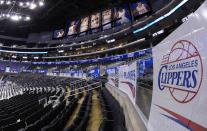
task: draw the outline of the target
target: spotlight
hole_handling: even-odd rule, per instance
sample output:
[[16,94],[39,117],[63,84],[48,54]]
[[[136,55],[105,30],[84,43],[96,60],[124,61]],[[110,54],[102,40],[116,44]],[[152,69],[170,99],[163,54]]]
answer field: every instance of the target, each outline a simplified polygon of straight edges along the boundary
[[10,16],[10,14],[7,14],[6,17],[9,18]]
[[23,2],[21,2],[20,1],[19,6],[23,6]]
[[28,2],[26,2],[26,5],[29,6],[31,4]]
[[44,2],[43,1],[39,1],[39,6],[41,6],[39,7],[44,6]]
[[11,3],[11,1],[9,0],[5,2],[7,3],[5,4],[10,5]]
[[0,4],[4,4],[4,1],[2,0],[0,2]]
[[19,20],[22,19],[22,16],[19,15],[18,18]]
[[34,3],[31,3],[29,8],[32,10],[36,8],[38,6]]
[[30,21],[31,19],[28,15],[26,18],[25,16],[25,21]]
[[12,19],[10,20],[17,21],[19,20],[19,16],[17,15],[12,15],[10,18]]

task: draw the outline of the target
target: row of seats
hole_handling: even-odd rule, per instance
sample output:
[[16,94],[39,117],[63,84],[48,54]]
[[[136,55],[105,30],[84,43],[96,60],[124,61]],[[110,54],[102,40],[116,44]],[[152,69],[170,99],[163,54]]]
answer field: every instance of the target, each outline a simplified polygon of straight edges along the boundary
[[25,125],[25,120],[29,120],[29,115],[33,114],[31,113],[36,113],[38,109],[44,109],[44,107],[38,103],[38,96],[25,93],[25,94],[13,97],[13,98],[6,100],[4,100],[0,101],[0,105],[3,105],[0,107],[2,111],[1,110],[0,125],[0,129],[4,131],[10,130],[11,131],[10,128],[13,128],[18,129],[23,128],[27,125]]
[[[86,131],[91,115],[92,100],[93,92],[91,91],[85,91],[100,85],[95,81],[90,81],[80,80],[68,78],[54,77],[50,77],[39,75],[22,74],[19,76],[14,76],[12,77],[8,75],[6,79],[17,84],[18,88],[22,88],[23,94],[15,96],[9,99],[1,100],[0,103],[0,131]],[[100,126],[99,131],[125,131],[125,121],[122,109],[119,104],[107,90],[104,88],[99,91],[99,96],[103,117],[103,121]],[[78,101],[83,98],[83,101],[77,114],[71,125],[66,127],[72,115],[77,108]],[[66,86],[70,87],[69,88],[70,92],[69,96],[65,94],[67,94],[66,90]],[[42,100],[46,100],[45,102]],[[53,102],[49,101],[53,100]]]
[[41,131],[62,131],[64,128],[67,122],[67,121],[70,117],[74,111],[77,106],[78,98],[74,98],[66,108],[61,112],[59,112],[58,117],[57,115],[56,119],[53,120],[50,124],[43,128],[42,129]]
[[85,97],[85,98],[76,117],[72,124],[71,126],[70,124],[70,127],[65,129],[64,131],[85,131],[87,126],[87,123],[89,119],[89,115],[91,110],[92,96],[92,92],[89,92]]
[[[51,115],[55,114],[59,114],[61,105],[64,109],[65,106],[63,107],[66,103],[66,101],[64,101],[65,94],[65,90],[63,88],[59,87],[52,87],[53,86],[57,86],[60,79],[58,77],[56,82],[56,78],[50,78],[37,75],[31,76],[33,75],[29,75],[25,74],[27,75],[12,76],[8,75],[5,79],[6,80],[14,83],[19,86],[16,88],[22,88],[23,94],[15,96],[9,99],[1,100],[0,103],[0,130],[3,131],[14,131],[21,130],[25,131],[25,130],[29,131],[33,129],[36,131],[40,130],[43,127],[49,124],[48,122],[47,124],[48,119],[46,118],[51,118],[51,120],[55,119],[55,117],[48,117]],[[46,98],[46,104],[51,96],[59,96],[59,99],[58,99],[61,103],[65,103],[65,104],[58,104],[54,110],[56,113],[53,112],[53,103],[52,103],[45,105],[45,103],[41,104],[40,104],[39,100]],[[45,87],[41,84],[43,83],[49,87]],[[50,80],[54,80],[55,81],[50,81]],[[31,84],[34,83],[36,84]],[[51,85],[52,82],[52,86]]]
[[103,121],[99,129],[99,131],[126,131],[125,124],[125,120],[124,115],[119,103],[115,99],[109,92],[106,88],[103,88],[103,89],[99,91],[99,97],[101,105],[103,117]]

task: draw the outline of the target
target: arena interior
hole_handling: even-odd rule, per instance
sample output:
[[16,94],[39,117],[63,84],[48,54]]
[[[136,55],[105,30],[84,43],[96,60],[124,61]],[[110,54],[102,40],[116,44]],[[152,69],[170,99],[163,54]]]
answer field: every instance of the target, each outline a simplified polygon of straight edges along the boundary
[[0,0],[0,131],[207,131],[207,7],[207,0]]

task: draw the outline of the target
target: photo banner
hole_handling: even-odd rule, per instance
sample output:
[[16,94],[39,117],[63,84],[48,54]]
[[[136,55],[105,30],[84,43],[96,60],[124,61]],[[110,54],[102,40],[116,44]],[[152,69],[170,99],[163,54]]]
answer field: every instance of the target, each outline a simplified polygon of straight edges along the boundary
[[132,9],[132,13],[134,17],[135,17],[145,14],[150,11],[150,8],[146,0],[139,0],[136,2],[131,4]]
[[87,31],[89,27],[89,17],[85,17],[81,19],[80,26],[80,33]]
[[62,29],[58,30],[55,30],[53,34],[53,38],[55,38],[55,39],[64,37],[64,35],[65,31]]
[[137,77],[137,63],[136,61],[130,64],[126,65],[124,65],[119,67],[119,89],[128,95],[133,104],[135,104],[136,97],[136,93]]
[[111,21],[112,21],[111,17],[112,19],[112,11],[113,10],[109,9],[102,12],[102,22],[103,30],[106,30],[111,28],[112,26]]
[[131,21],[131,17],[128,6],[126,3],[123,7],[118,7],[114,8],[114,15],[115,25],[117,26],[121,25],[125,23],[127,23]]
[[78,33],[78,26],[80,21],[79,20],[75,20],[71,22],[68,28],[68,31],[67,35],[73,35]]
[[165,39],[159,44],[153,48],[153,92],[152,102],[149,121],[148,124],[148,130],[151,131],[207,131],[207,97],[206,93],[207,89],[207,45],[207,18],[205,13],[207,5],[207,2],[203,2],[205,3],[194,13],[189,16],[188,20],[179,27]]
[[100,25],[100,13],[96,13],[92,15],[91,16],[91,29],[98,28]]

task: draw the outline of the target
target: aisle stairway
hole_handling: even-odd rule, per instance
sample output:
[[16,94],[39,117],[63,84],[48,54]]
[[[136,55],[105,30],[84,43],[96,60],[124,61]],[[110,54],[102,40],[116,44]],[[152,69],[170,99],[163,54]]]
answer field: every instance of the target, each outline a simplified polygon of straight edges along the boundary
[[100,126],[103,119],[103,115],[102,115],[100,102],[98,97],[98,93],[95,89],[93,92],[92,101],[92,106],[91,110],[90,117],[86,131],[98,131]]
[[65,128],[69,128],[73,123],[73,122],[77,116],[77,115],[80,110],[80,108],[82,104],[85,97],[85,94],[82,98],[81,97],[77,103],[77,106],[74,112],[72,112],[72,116],[71,114],[70,118],[67,123],[65,127]]

